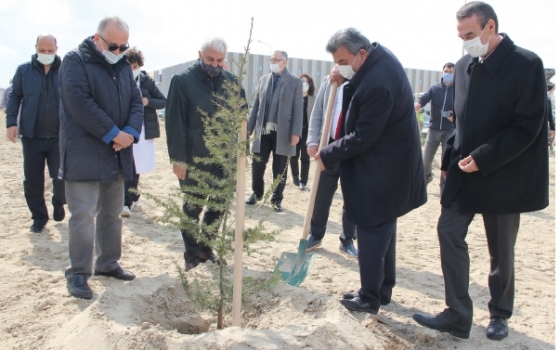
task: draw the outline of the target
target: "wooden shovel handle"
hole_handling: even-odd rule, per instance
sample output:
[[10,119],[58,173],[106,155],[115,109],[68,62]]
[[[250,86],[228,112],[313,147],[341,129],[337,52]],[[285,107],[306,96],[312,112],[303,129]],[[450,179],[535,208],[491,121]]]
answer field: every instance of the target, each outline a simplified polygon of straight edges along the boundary
[[[318,150],[321,150],[328,142],[332,121],[332,117],[336,95],[338,87],[338,82],[334,81],[330,86],[330,91],[326,111],[323,120],[322,132]],[[308,240],[307,239],[309,232],[311,218],[313,213],[314,207],[321,171],[320,162],[316,161],[316,167],[312,183],[310,196],[309,199],[307,211],[303,227],[302,239]],[[301,149],[303,153],[305,150]]]

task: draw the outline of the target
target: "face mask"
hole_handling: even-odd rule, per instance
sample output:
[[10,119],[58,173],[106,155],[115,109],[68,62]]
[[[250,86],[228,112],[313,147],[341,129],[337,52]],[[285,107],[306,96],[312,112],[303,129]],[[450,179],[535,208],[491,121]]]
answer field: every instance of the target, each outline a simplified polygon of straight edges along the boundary
[[109,64],[114,64],[118,62],[124,55],[124,53],[119,54],[117,55],[111,52],[104,49],[102,53],[106,60]]
[[211,65],[205,63],[201,60],[199,60],[202,69],[212,77],[214,77],[222,73],[223,69],[223,66],[220,66],[218,65],[215,67]]
[[358,56],[355,56],[355,58],[350,65],[338,65],[338,68],[341,75],[345,78],[349,80],[354,76],[356,72],[353,70],[352,65],[354,63]]
[[50,54],[52,55],[39,53],[38,52],[37,61],[44,65],[49,65],[53,63],[55,58],[55,54]]
[[303,91],[306,92],[307,92],[309,88],[309,84],[307,82],[303,82]]
[[489,39],[486,44],[482,44],[481,40],[480,38],[486,27],[485,25],[485,27],[479,36],[473,39],[469,40],[463,42],[463,48],[470,56],[475,57],[480,57],[485,55],[488,51]]
[[137,78],[139,75],[141,70],[139,67],[138,69],[134,69],[133,72],[134,79],[138,79]]
[[449,84],[453,82],[453,74],[451,73],[444,73],[442,77],[443,83],[445,84]]
[[276,63],[272,64],[271,62],[270,66],[270,70],[274,73],[278,74],[280,72],[280,68],[279,64]]

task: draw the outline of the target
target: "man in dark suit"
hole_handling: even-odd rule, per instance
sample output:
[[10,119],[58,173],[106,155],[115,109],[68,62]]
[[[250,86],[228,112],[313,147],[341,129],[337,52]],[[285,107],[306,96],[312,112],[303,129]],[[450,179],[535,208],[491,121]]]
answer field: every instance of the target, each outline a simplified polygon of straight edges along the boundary
[[290,73],[286,66],[288,59],[287,53],[283,51],[273,51],[270,60],[270,66],[272,73],[260,77],[257,91],[247,128],[249,134],[255,133],[252,151],[258,158],[254,158],[252,165],[252,186],[253,194],[247,199],[246,204],[253,205],[264,196],[264,175],[270,154],[273,154],[272,170],[274,179],[282,178],[273,192],[271,200],[275,212],[282,212],[283,191],[285,186],[287,156],[296,156],[296,146],[302,134],[303,120],[303,92],[302,79]]
[[[203,120],[204,116],[213,117],[221,98],[227,95],[226,82],[236,83],[235,75],[223,69],[227,52],[227,43],[221,38],[215,37],[209,39],[204,42],[199,52],[199,61],[184,71],[174,76],[171,81],[166,103],[165,116],[168,151],[170,159],[173,163],[173,171],[179,180],[181,186],[197,186],[196,180],[192,179],[187,172],[187,165],[196,167],[210,173],[219,178],[223,178],[224,174],[220,167],[215,164],[205,164],[194,160],[198,157],[207,157],[211,155],[205,143],[204,136],[206,132],[206,127]],[[183,229],[181,232],[185,247],[185,270],[188,271],[209,260],[215,263],[216,257],[209,246],[197,240],[196,233]],[[198,222],[203,208],[196,204],[185,201],[183,208],[184,213],[195,222]],[[222,218],[223,212],[208,207],[203,216],[203,223],[208,226]],[[211,239],[210,235],[206,233],[206,238]],[[246,96],[242,90],[242,97]]]
[[441,201],[442,207],[438,225],[438,233],[447,308],[436,316],[416,314],[412,317],[422,325],[463,338],[469,338],[473,317],[473,305],[469,293],[469,260],[468,247],[465,241],[469,226],[476,213],[481,213],[484,221],[490,259],[489,287],[491,298],[488,304],[491,319],[487,331],[487,338],[501,340],[508,335],[507,319],[512,316],[514,299],[514,248],[518,232],[521,212],[540,210],[548,206],[548,167],[547,132],[545,115],[546,97],[546,85],[542,61],[534,53],[516,46],[506,34],[498,32],[498,19],[492,7],[482,2],[469,2],[457,12],[457,28],[467,54],[456,63],[454,114],[456,118],[456,134],[451,138],[441,168],[447,178]]
[[326,168],[340,166],[340,178],[345,207],[345,216],[348,221],[357,225],[357,234],[359,249],[358,259],[360,270],[361,288],[358,293],[346,293],[341,303],[349,310],[376,314],[381,306],[390,302],[395,281],[396,230],[397,218],[425,203],[427,199],[424,177],[420,142],[414,106],[414,100],[410,85],[403,67],[390,51],[377,43],[372,43],[357,30],[349,28],[336,32],[328,42],[326,49],[331,53],[340,73],[332,76],[341,84],[345,77],[349,82],[343,89],[341,130],[335,133],[336,139],[321,150],[316,156]]

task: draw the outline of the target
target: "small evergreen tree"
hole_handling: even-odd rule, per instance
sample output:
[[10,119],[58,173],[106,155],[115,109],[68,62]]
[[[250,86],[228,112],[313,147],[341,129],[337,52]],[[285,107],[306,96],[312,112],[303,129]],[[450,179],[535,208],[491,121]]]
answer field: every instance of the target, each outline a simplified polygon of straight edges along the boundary
[[[213,278],[211,282],[196,281],[189,283],[182,269],[177,265],[182,284],[188,294],[198,306],[217,312],[217,329],[223,329],[224,315],[231,309],[232,291],[233,284],[226,276],[226,257],[231,256],[234,250],[235,223],[231,209],[235,199],[237,164],[237,158],[250,156],[249,141],[239,142],[238,137],[240,132],[247,132],[240,127],[247,124],[248,106],[243,87],[243,79],[251,42],[253,20],[252,18],[248,42],[244,53],[238,61],[232,62],[232,66],[237,67],[236,82],[224,81],[224,95],[215,95],[216,110],[214,114],[208,115],[201,111],[205,128],[205,144],[209,152],[209,157],[194,157],[194,164],[176,163],[186,167],[188,177],[196,182],[196,185],[185,186],[174,192],[165,200],[147,194],[157,205],[164,208],[164,214],[155,220],[189,232],[200,242],[211,248],[217,256],[218,271],[213,271]],[[209,225],[191,219],[183,213],[182,204],[178,204],[177,197],[181,197],[188,205],[202,207],[223,213],[222,218]],[[276,232],[265,232],[263,223],[261,221],[256,227],[244,230],[244,249],[250,252],[249,247],[256,242],[273,240]],[[254,292],[258,283],[262,289],[272,285],[279,280],[279,276],[273,276],[267,281],[256,281],[245,278],[243,286]],[[221,177],[208,170],[220,168]],[[273,189],[269,189],[266,196],[269,196]],[[279,179],[271,185],[277,186]]]

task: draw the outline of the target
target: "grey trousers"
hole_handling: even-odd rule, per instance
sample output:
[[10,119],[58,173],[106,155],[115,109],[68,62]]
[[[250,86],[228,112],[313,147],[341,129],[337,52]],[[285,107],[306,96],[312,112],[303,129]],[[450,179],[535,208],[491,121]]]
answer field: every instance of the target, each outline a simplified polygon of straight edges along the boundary
[[[469,294],[469,279],[470,261],[466,239],[468,228],[473,219],[475,214],[460,212],[459,201],[454,201],[450,208],[442,208],[438,224],[438,236],[440,244],[441,263],[444,280],[446,304],[456,317],[465,325],[471,325],[473,316],[473,304]],[[508,318],[512,316],[515,290],[514,283],[514,249],[519,227],[520,213],[513,214],[482,214],[484,222],[490,257],[490,272],[488,280],[491,299],[488,305],[491,317]]]
[[103,272],[111,271],[119,267],[118,261],[121,257],[122,235],[122,220],[120,216],[124,203],[123,193],[124,189],[123,179],[120,174],[117,182],[89,182],[69,181],[65,182],[67,204],[71,215],[69,222],[69,247],[70,265],[65,272],[65,276],[68,280],[74,275],[80,274],[90,277],[92,273],[93,252],[95,244],[95,270]]
[[[427,184],[433,180],[432,168],[432,164],[437,150],[441,143],[442,151],[442,157],[445,152],[447,148],[447,142],[449,138],[454,134],[454,130],[440,130],[428,129],[425,143],[423,160],[424,166],[425,180]],[[440,175],[440,193],[443,189],[445,184],[445,179]]]

